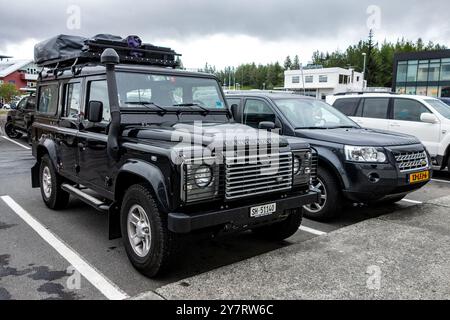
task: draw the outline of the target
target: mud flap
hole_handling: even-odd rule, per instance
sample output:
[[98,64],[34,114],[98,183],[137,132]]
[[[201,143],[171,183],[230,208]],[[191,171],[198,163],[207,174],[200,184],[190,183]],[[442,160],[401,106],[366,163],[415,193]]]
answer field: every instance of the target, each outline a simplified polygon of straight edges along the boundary
[[120,218],[120,210],[117,204],[115,203],[111,205],[109,210],[108,213],[109,235],[109,240],[112,240],[117,239],[122,237],[121,233]]
[[40,187],[39,176],[40,163],[39,162],[35,162],[37,163],[31,168],[31,176],[32,188],[38,188]]

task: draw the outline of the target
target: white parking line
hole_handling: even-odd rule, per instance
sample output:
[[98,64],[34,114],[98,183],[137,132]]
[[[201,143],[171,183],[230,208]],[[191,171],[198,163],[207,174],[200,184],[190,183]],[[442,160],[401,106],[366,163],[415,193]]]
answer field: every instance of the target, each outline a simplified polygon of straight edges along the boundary
[[31,150],[31,148],[11,139],[5,136],[0,136],[6,140],[11,142],[25,149],[30,150]]
[[431,181],[433,181],[443,183],[449,183],[450,185],[450,181],[443,180],[437,179],[431,179]]
[[328,233],[324,232],[311,228],[307,227],[302,225],[299,229],[299,230],[303,231],[316,235],[320,236],[325,235]]
[[403,199],[400,201],[408,202],[414,204],[423,204],[423,202],[414,200],[407,199]]
[[81,256],[43,226],[9,196],[2,196],[1,199],[21,218],[51,246],[77,270],[82,275],[106,297],[111,300],[122,300],[128,298],[129,296],[93,267],[86,262]]

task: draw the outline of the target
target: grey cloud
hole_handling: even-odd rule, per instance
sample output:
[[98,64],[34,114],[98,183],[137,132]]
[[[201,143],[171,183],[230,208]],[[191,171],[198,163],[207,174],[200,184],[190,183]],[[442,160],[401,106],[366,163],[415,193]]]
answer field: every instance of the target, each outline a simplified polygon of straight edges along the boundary
[[[135,34],[142,35],[144,39],[165,38],[176,40],[205,36],[218,33],[231,34],[243,34],[256,37],[263,40],[334,38],[341,34],[356,33],[361,37],[367,34],[366,22],[367,18],[366,10],[369,5],[377,5],[381,8],[382,29],[405,35],[419,35],[436,27],[442,33],[441,38],[449,40],[448,1],[430,0],[426,1],[412,0],[407,2],[387,0],[371,1],[372,0],[346,1],[327,0],[321,1],[278,0],[262,0],[258,1],[238,0],[219,1],[211,0],[171,0],[159,1],[129,0],[51,1],[47,0],[33,1],[14,1],[0,0],[2,15],[0,22],[0,48],[7,43],[16,43],[29,38],[44,39],[60,33],[79,34],[89,36],[98,33],[110,33],[122,35]],[[69,30],[65,27],[68,16],[66,10],[70,4],[80,5],[81,13],[81,30]]]

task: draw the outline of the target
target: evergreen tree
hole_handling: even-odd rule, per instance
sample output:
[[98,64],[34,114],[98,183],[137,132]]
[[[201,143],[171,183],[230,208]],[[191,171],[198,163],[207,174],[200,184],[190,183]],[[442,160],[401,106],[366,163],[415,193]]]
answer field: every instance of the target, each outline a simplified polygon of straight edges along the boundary
[[298,55],[295,55],[292,65],[292,69],[295,70],[299,70],[300,68],[300,64]]
[[286,70],[290,70],[292,67],[292,62],[290,56],[288,55],[285,60],[284,65],[284,69]]

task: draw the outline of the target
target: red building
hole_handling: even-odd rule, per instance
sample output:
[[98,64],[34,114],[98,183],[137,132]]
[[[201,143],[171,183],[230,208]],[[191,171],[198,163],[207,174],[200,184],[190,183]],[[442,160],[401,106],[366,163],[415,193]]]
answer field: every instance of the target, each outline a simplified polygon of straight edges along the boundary
[[0,61],[0,85],[4,83],[10,83],[15,85],[18,90],[24,94],[35,91],[36,83],[38,75],[38,71],[37,67],[32,60],[6,60]]

